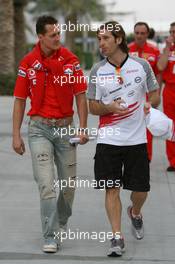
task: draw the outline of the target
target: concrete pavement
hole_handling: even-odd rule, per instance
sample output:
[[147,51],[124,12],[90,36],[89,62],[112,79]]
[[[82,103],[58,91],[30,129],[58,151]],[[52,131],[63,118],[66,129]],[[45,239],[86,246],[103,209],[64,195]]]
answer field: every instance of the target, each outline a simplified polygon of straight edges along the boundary
[[[164,142],[158,139],[154,139],[154,156],[151,166],[151,192],[143,210],[145,229],[145,236],[143,240],[137,241],[132,237],[130,227],[130,222],[127,216],[126,209],[129,203],[129,191],[122,191],[121,195],[123,204],[122,227],[126,245],[126,253],[120,258],[107,258],[106,255],[109,245],[109,241],[101,242],[97,239],[70,239],[65,240],[59,252],[53,255],[45,254],[41,252],[42,240],[39,207],[39,197],[37,187],[33,179],[30,156],[26,138],[27,124],[24,124],[23,129],[24,138],[26,145],[27,151],[23,157],[16,155],[11,148],[11,116],[13,104],[13,98],[7,97],[0,97],[0,105],[1,109],[0,120],[0,263],[10,264],[33,263],[31,264],[48,263],[82,263],[87,264],[100,262],[105,263],[111,262],[124,263],[150,264],[155,263],[175,263],[175,172],[167,173],[166,168],[168,164],[166,160]],[[73,210],[73,214],[70,220],[68,228],[78,234],[81,232],[97,232],[98,235],[111,230],[105,213],[104,204],[104,191],[98,191],[91,188],[81,188],[77,188]],[[95,142],[91,142],[86,145],[78,147],[78,168],[77,173],[78,179],[87,179],[91,182],[93,179],[93,158],[95,150]],[[89,116],[89,127],[97,126],[97,118]]]

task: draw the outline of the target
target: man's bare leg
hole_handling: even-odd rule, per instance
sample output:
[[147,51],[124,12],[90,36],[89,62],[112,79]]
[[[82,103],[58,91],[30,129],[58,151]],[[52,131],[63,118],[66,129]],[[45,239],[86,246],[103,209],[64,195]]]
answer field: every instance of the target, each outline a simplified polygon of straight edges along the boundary
[[132,211],[133,215],[139,215],[141,211],[141,209],[146,200],[147,196],[147,192],[132,192],[130,198],[132,202]]
[[106,210],[108,217],[109,220],[111,225],[113,234],[122,232],[121,231],[121,215],[122,207],[120,197],[120,189],[118,188],[109,188],[111,189],[106,189],[106,195],[105,204]]

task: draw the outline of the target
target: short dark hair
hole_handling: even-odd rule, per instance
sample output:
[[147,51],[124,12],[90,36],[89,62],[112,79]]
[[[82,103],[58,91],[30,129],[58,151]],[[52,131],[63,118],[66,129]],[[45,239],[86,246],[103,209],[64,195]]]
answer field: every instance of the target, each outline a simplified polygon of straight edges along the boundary
[[39,17],[38,18],[36,24],[36,33],[39,34],[44,34],[46,33],[46,29],[45,26],[48,25],[53,25],[58,23],[58,21],[53,17],[48,15],[44,15]]
[[113,35],[115,39],[120,37],[122,38],[122,42],[119,45],[120,48],[123,52],[128,53],[129,50],[127,45],[126,36],[125,32],[122,26],[116,21],[110,21],[106,22],[107,23],[101,25],[97,31],[97,36],[99,32],[105,29],[105,30],[110,31],[112,35]]
[[170,28],[171,27],[175,26],[175,22],[173,22],[170,24]]
[[155,30],[152,28],[150,28],[149,32],[148,39],[153,39],[155,36]]
[[140,22],[142,21],[138,22],[134,25],[134,31],[137,25],[138,26],[145,26],[146,27],[148,34],[150,30],[150,29],[147,23],[145,22]]

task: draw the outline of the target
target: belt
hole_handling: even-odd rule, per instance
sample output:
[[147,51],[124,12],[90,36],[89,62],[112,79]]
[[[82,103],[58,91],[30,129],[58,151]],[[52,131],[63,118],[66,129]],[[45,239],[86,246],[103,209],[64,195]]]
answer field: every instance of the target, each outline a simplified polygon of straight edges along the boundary
[[36,116],[37,115],[29,117],[32,118],[30,119],[36,121],[40,121],[40,122],[50,126],[54,126],[63,127],[67,126],[71,124],[73,120],[73,117],[59,118],[60,119],[50,118],[45,118],[40,116]]

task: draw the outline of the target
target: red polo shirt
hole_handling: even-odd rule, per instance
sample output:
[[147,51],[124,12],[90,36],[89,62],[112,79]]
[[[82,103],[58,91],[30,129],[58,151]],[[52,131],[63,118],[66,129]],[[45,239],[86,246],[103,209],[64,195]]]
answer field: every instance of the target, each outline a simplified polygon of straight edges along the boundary
[[160,54],[159,49],[155,47],[155,46],[151,44],[146,42],[143,47],[139,47],[135,42],[133,42],[128,45],[129,49],[129,54],[132,56],[138,56],[138,57],[146,59],[150,64],[156,76],[159,72],[157,68],[157,62]]
[[23,58],[20,64],[14,92],[14,97],[26,99],[29,96],[31,100],[31,108],[27,115],[38,115],[49,118],[61,118],[73,115],[73,96],[86,91],[87,87],[86,83],[85,78],[79,64],[77,57],[66,48],[62,47],[51,56],[46,58],[41,52],[39,42],[34,49],[28,54]]

